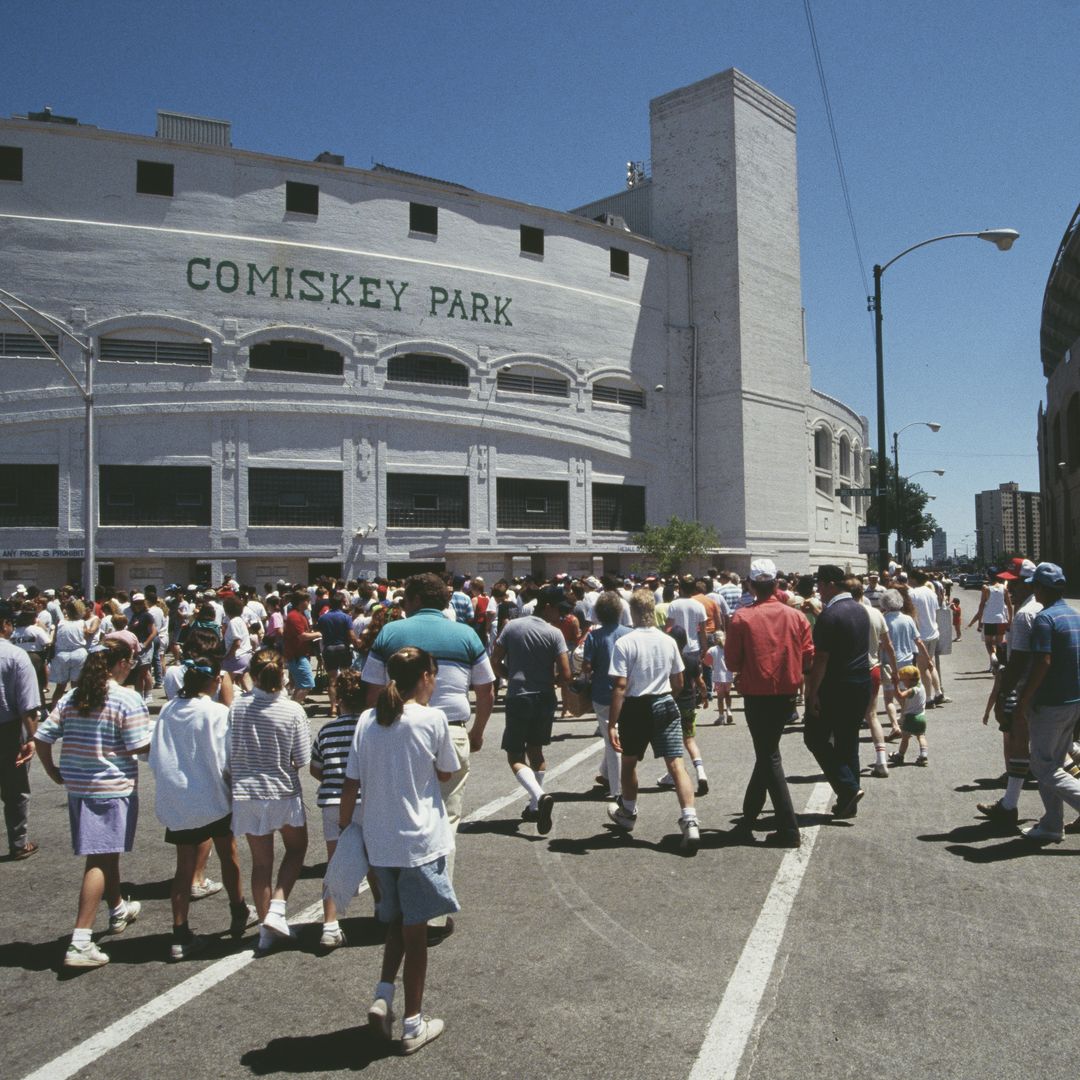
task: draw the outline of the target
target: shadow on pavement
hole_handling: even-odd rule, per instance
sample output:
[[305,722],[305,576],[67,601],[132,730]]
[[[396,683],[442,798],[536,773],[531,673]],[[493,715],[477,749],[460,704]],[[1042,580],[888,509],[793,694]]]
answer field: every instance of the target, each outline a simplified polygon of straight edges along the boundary
[[959,856],[971,863],[993,863],[1031,856],[1075,856],[1079,853],[1070,849],[1059,849],[1034,843],[1022,837],[1016,837],[1000,844],[984,847],[973,847],[961,844],[946,845],[945,850],[951,854]]
[[944,833],[922,834],[917,836],[918,840],[925,842],[947,843],[949,842],[963,844],[1004,837],[1016,837],[1017,828],[987,820],[982,820],[975,823],[956,827]]
[[786,777],[788,784],[814,784],[825,779],[824,774],[819,773],[807,776],[795,775],[788,775]]
[[507,819],[488,819],[460,824],[458,831],[462,834],[486,834],[510,836],[519,836],[530,841],[544,839],[535,834],[535,826],[530,823],[522,822],[518,816]]
[[122,894],[127,898],[141,901],[150,900],[169,900],[171,892],[172,877],[158,881],[137,883],[122,882],[121,887]]
[[257,1075],[267,1075],[275,1073],[316,1073],[360,1070],[375,1061],[399,1054],[398,1043],[376,1039],[365,1025],[316,1035],[282,1037],[271,1040],[264,1048],[249,1051],[241,1056],[240,1063]]

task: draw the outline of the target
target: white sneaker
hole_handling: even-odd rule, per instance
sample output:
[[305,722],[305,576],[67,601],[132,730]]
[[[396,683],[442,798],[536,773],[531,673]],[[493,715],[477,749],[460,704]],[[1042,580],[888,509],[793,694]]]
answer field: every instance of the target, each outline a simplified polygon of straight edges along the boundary
[[628,832],[632,832],[636,822],[637,812],[631,813],[625,809],[622,799],[621,798],[614,803],[609,804],[607,808],[607,814],[610,820],[616,825]]
[[1021,830],[1023,836],[1029,840],[1038,843],[1060,843],[1063,839],[1063,832],[1054,832],[1047,830],[1040,823],[1031,826],[1026,829]]
[[72,941],[69,945],[64,958],[63,966],[67,968],[91,968],[103,966],[109,963],[109,956],[100,949],[95,943],[91,942],[84,946],[77,946]]
[[126,909],[122,914],[114,916],[110,915],[107,933],[116,934],[122,933],[129,925],[136,921],[141,910],[141,903],[137,901],[126,900]]
[[207,877],[201,883],[193,885],[190,894],[191,901],[197,901],[220,892],[223,887],[222,883]]
[[675,783],[673,778],[670,773],[666,773],[657,779],[656,784],[658,787],[665,788],[673,788]]
[[319,947],[325,950],[332,950],[347,944],[345,936],[342,930],[340,928],[330,931],[324,930],[320,938]]
[[679,822],[682,833],[681,847],[685,850],[690,851],[694,851],[698,848],[700,841],[700,830],[698,818],[694,817],[692,818],[681,818]]
[[387,1040],[392,1039],[392,1033],[394,1017],[392,1007],[385,999],[376,998],[368,1012],[368,1025],[373,1034],[380,1038]]
[[290,928],[285,916],[269,911],[267,915],[262,922],[262,927],[267,930],[270,934],[277,938],[288,939],[291,935]]
[[193,935],[189,942],[183,943],[174,941],[170,948],[170,961],[177,962],[188,960],[206,951],[209,943],[205,936]]
[[410,1055],[441,1035],[445,1027],[443,1019],[424,1017],[422,1021],[418,1033],[412,1036],[403,1036],[401,1043],[403,1055]]

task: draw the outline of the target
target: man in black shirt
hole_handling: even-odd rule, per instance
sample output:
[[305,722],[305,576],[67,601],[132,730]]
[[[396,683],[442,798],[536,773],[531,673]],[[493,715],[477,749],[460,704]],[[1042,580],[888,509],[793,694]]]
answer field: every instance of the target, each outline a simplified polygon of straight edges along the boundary
[[859,731],[872,694],[869,657],[870,619],[864,607],[852,598],[844,569],[834,565],[822,565],[817,574],[818,589],[824,608],[816,620],[813,634],[815,657],[806,685],[807,714],[803,741],[816,759],[838,798],[832,812],[836,818],[854,817],[863,792],[860,786]]

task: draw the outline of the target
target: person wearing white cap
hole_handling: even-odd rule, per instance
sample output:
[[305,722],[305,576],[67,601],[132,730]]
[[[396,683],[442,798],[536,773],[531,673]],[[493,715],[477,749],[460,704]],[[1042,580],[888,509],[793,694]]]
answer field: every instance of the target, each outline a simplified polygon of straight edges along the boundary
[[976,808],[982,816],[997,824],[1013,829],[1019,825],[1018,803],[1029,768],[1029,734],[1026,719],[1022,714],[1018,719],[1014,709],[1025,687],[1032,666],[1031,635],[1035,618],[1043,607],[1034,593],[1032,581],[1037,566],[1029,559],[1018,558],[1012,560],[1009,569],[998,576],[1006,582],[1015,613],[1008,633],[1008,660],[998,674],[982,722],[987,724],[991,710],[1002,734],[1007,779],[1005,795],[993,802],[979,803]]

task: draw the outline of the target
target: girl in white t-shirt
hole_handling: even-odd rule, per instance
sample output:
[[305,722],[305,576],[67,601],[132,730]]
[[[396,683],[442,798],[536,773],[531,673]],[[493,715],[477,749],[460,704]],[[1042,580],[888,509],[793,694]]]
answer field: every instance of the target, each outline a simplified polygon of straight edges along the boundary
[[734,723],[731,707],[731,694],[733,675],[726,663],[724,655],[724,636],[721,631],[717,636],[717,643],[708,650],[702,662],[705,667],[712,668],[712,689],[716,698],[718,714],[717,723],[730,725]]
[[410,646],[395,652],[385,664],[389,681],[379,695],[376,706],[360,716],[349,753],[339,811],[339,823],[343,829],[352,821],[359,789],[363,791],[359,817],[371,872],[369,878],[375,898],[377,918],[389,925],[380,978],[367,1019],[373,1035],[388,1039],[392,1037],[394,982],[404,959],[405,1010],[402,1051],[411,1054],[443,1033],[443,1020],[423,1017],[421,1009],[427,958],[427,922],[460,910],[445,864],[455,845],[439,787],[460,767],[443,710],[427,707],[435,687],[437,664],[429,652]]

